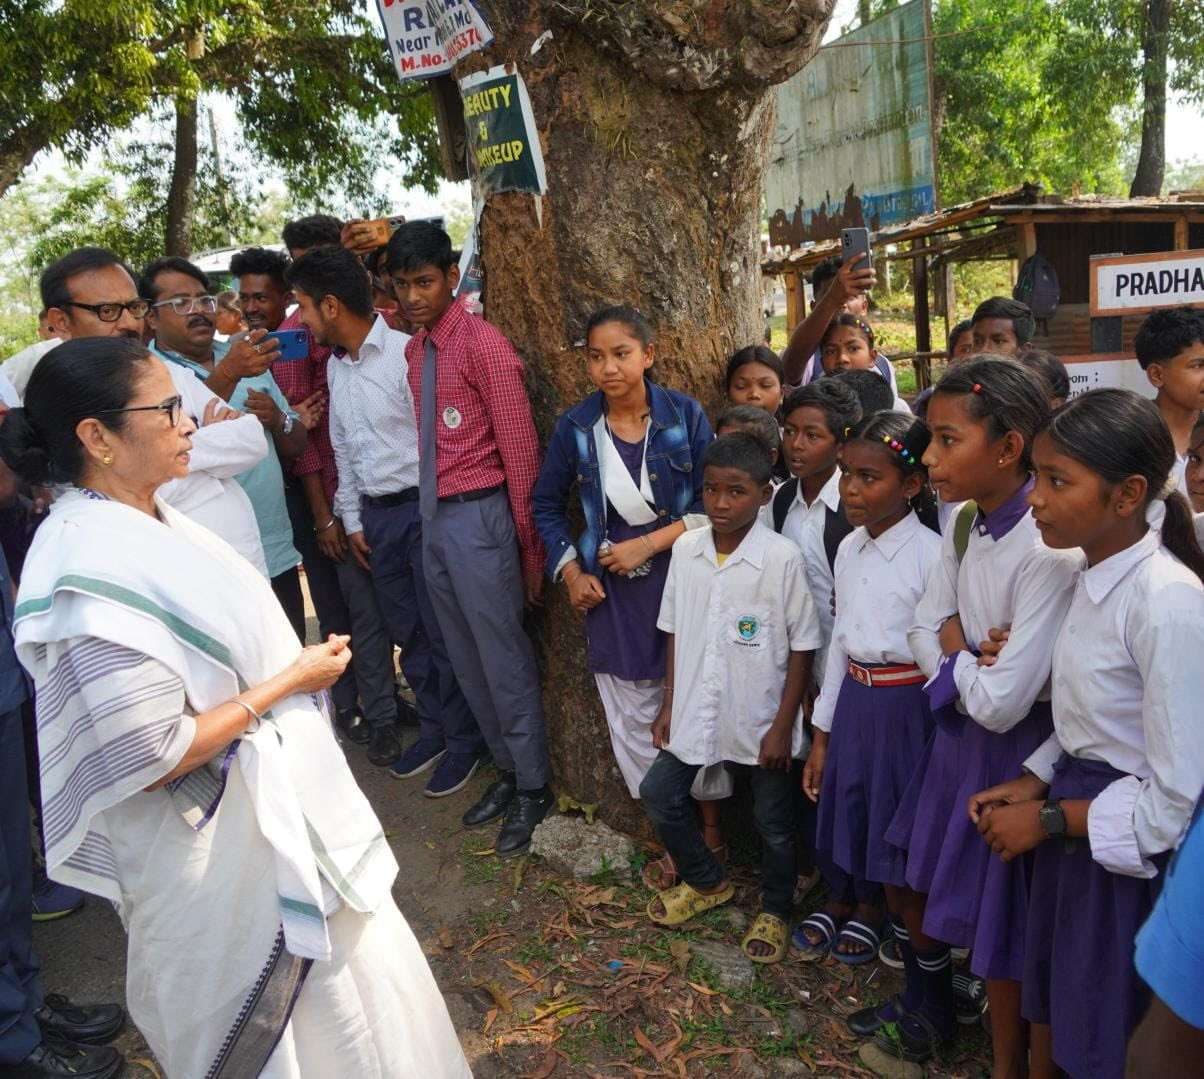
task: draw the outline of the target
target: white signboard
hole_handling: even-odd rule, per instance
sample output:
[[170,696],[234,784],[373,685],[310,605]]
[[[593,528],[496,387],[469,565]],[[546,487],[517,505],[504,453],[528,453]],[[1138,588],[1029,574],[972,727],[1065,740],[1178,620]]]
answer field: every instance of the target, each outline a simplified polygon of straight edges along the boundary
[[377,0],[377,8],[400,80],[425,79],[449,72],[459,58],[482,48],[493,40],[493,34],[472,0]]
[[1090,390],[1105,388],[1119,388],[1131,390],[1151,399],[1156,392],[1135,357],[1127,353],[1101,353],[1061,357],[1067,368],[1070,382],[1070,395],[1073,397]]
[[1091,258],[1090,313],[1092,317],[1106,317],[1146,313],[1159,308],[1182,306],[1204,306],[1204,249],[1121,256],[1102,256]]

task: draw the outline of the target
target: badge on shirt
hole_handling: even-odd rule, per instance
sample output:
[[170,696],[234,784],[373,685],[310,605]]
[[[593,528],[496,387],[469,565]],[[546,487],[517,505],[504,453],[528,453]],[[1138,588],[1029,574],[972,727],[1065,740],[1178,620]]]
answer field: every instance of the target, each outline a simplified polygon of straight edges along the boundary
[[453,406],[448,406],[443,413],[443,421],[446,427],[450,429],[456,429],[462,424],[462,414]]
[[754,616],[741,616],[737,622],[737,630],[741,639],[748,642],[755,640],[760,631],[761,626],[759,620]]

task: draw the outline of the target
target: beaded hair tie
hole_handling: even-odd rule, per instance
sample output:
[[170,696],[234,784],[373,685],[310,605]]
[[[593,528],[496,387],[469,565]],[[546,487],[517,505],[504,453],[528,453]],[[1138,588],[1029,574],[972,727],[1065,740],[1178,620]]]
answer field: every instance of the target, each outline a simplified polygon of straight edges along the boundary
[[978,383],[974,383],[972,387],[972,391],[974,394],[981,395],[983,391],[982,385]]
[[899,454],[902,459],[908,464],[914,467],[918,467],[918,463],[910,450],[902,443],[888,435],[883,435],[882,440],[890,449]]

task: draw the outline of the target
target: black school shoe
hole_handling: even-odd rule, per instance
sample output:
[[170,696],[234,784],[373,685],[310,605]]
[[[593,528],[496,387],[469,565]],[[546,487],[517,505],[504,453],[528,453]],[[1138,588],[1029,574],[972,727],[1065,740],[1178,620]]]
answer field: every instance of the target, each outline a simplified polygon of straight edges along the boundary
[[550,789],[546,787],[541,791],[535,792],[519,791],[506,811],[503,826],[495,843],[495,852],[500,859],[517,855],[528,848],[534,830],[552,807],[554,799]]
[[126,1016],[124,1010],[117,1004],[85,1005],[74,1004],[66,997],[59,994],[48,994],[35,1015],[44,1038],[82,1044],[102,1044],[112,1040],[125,1024]]
[[402,754],[402,745],[397,731],[392,724],[374,729],[367,754],[368,761],[373,765],[379,767],[386,767],[394,763]]
[[336,727],[340,735],[352,744],[361,745],[366,745],[372,740],[372,728],[355,709],[339,712],[336,718]]
[[94,1047],[48,1038],[19,1064],[0,1067],[0,1075],[8,1079],[113,1079],[121,1073],[126,1063],[122,1054],[111,1046]]
[[503,816],[517,796],[517,785],[515,772],[499,771],[499,778],[489,786],[483,795],[462,817],[463,826],[471,828],[484,825]]

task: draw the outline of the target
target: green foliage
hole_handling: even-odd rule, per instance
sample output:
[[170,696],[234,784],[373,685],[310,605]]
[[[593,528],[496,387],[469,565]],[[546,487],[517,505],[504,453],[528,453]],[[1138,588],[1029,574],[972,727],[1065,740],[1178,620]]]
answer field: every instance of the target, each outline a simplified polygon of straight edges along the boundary
[[296,197],[310,202],[336,190],[371,204],[375,171],[384,165],[401,170],[405,182],[433,190],[436,178],[436,133],[428,95],[420,83],[399,84],[378,24],[368,19],[359,0],[0,0],[0,18],[7,32],[0,37],[0,193],[10,186],[39,151],[57,148],[77,162],[154,106],[206,92],[226,93],[234,100],[249,151],[281,169]]
[[1134,106],[1135,88],[1131,80],[1113,78],[1121,50],[1094,27],[1072,19],[1068,4],[1046,0],[941,0],[934,13],[934,30],[938,35],[973,29],[968,33],[938,39],[935,51],[936,107],[940,124],[938,150],[942,202],[948,205],[1033,181],[1062,194],[1076,191],[1118,193],[1124,188],[1123,159],[1126,143],[1134,133],[1125,119]]

